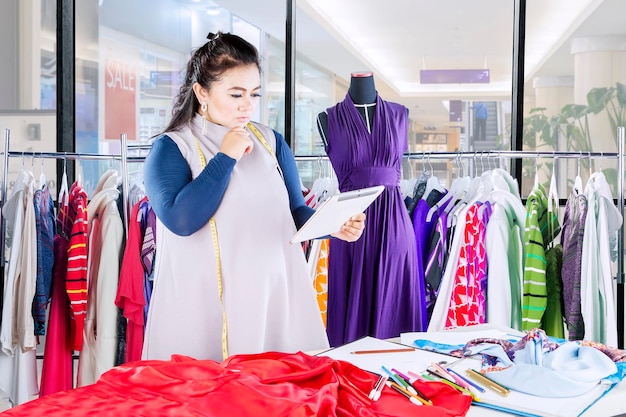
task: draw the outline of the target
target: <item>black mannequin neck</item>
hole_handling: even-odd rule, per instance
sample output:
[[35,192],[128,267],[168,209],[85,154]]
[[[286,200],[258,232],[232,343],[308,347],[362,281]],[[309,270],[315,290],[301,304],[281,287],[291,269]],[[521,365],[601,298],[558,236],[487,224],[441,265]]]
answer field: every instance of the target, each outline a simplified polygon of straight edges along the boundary
[[351,79],[348,93],[354,104],[375,104],[376,102],[377,94],[372,73],[352,73]]
[[367,73],[352,73],[348,93],[356,108],[363,118],[367,126],[369,132],[371,132],[376,104],[377,95],[372,72]]

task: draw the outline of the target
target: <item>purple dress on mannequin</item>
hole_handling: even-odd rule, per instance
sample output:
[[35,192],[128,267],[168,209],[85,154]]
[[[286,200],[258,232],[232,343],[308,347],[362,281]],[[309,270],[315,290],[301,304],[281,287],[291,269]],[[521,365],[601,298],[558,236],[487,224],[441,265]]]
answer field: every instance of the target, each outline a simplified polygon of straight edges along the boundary
[[328,278],[327,331],[331,346],[337,346],[368,335],[380,338],[396,337],[402,332],[423,330],[426,317],[423,284],[418,280],[415,235],[401,192],[400,182],[403,151],[407,150],[407,109],[399,104],[384,101],[377,97],[371,135],[363,118],[347,94],[345,100],[328,109],[328,126],[326,151],[338,178],[339,188],[341,192],[377,185],[385,185],[385,190],[366,211],[365,229],[361,238],[352,244],[338,239],[331,239],[330,245]]

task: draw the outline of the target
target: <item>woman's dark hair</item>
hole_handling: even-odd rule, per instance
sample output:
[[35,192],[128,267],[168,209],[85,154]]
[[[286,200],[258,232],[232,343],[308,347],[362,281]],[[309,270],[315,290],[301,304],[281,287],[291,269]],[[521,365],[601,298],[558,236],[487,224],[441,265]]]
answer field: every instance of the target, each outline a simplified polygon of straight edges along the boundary
[[174,131],[179,130],[191,120],[200,106],[193,90],[193,85],[197,82],[206,89],[209,90],[213,82],[220,80],[225,72],[235,67],[253,65],[260,69],[260,61],[257,49],[251,44],[239,36],[228,33],[217,32],[207,35],[208,41],[202,46],[194,51],[187,65],[185,80],[174,101],[172,112],[172,119],[164,131]]

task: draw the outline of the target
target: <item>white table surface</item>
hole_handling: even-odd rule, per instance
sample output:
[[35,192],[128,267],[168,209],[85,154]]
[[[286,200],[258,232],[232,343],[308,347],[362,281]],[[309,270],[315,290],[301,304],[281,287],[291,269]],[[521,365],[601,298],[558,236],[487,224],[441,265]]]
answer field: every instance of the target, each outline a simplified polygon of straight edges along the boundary
[[[626,380],[618,384],[586,410],[580,417],[626,417]],[[472,406],[466,415],[469,417],[495,417],[509,415],[511,414],[478,406]],[[363,362],[368,355],[351,355],[345,356],[340,359],[347,360],[365,369],[369,368],[367,362]],[[317,354],[334,357],[334,355],[331,351],[325,351],[308,352],[312,354]],[[401,337],[386,339],[387,342],[401,343]],[[489,325],[480,325],[480,327],[472,326],[473,328],[492,329],[497,328]],[[470,331],[470,328],[459,331]],[[404,337],[405,341],[408,340],[405,334]],[[404,343],[408,346],[410,343]],[[542,397],[535,397],[540,399]]]

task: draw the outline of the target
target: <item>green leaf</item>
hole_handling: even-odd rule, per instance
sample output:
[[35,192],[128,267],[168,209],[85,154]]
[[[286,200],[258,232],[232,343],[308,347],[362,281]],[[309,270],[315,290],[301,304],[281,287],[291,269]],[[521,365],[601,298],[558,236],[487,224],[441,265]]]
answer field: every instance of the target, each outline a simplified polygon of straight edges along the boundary
[[615,90],[615,88],[611,87],[600,87],[591,89],[587,95],[587,101],[589,109],[593,114],[597,114],[604,110],[612,98]]
[[619,105],[622,109],[626,108],[626,85],[618,82],[616,84],[616,95],[617,101]]

